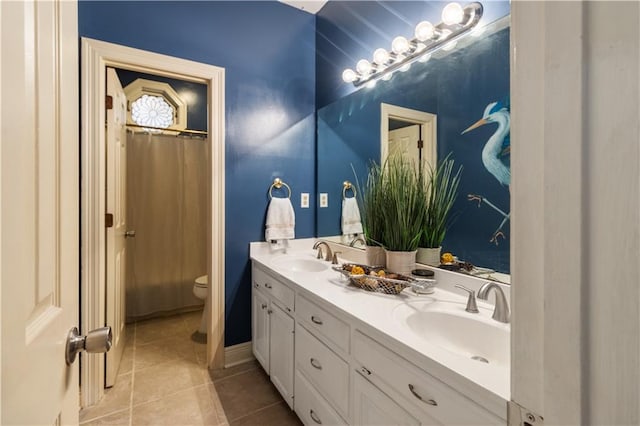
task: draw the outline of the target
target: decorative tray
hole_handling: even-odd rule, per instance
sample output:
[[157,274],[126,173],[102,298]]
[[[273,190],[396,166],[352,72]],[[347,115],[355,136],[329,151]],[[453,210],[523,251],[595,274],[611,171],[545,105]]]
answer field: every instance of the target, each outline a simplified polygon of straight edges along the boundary
[[435,280],[425,279],[416,279],[412,277],[387,271],[382,267],[364,265],[360,264],[347,263],[340,266],[334,266],[333,269],[342,274],[349,279],[351,284],[364,290],[369,291],[395,295],[398,294],[407,287],[413,287],[420,291],[424,292],[435,284]]

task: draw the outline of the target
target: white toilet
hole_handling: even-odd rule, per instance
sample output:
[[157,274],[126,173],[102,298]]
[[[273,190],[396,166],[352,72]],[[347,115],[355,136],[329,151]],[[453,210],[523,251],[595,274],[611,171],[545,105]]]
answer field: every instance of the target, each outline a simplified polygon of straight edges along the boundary
[[207,328],[206,313],[208,308],[207,303],[208,305],[207,297],[209,289],[208,282],[208,277],[206,274],[195,279],[193,289],[193,293],[197,298],[205,301],[205,306],[204,308],[200,325],[198,332],[203,334],[207,334]]

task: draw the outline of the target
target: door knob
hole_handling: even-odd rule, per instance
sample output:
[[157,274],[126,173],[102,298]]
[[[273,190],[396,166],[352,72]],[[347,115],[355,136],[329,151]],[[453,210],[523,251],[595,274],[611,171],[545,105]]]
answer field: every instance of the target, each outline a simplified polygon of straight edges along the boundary
[[136,231],[134,230],[129,230],[124,233],[125,238],[131,238],[135,237],[136,233]]
[[83,350],[87,351],[89,353],[103,353],[108,352],[112,345],[112,335],[111,326],[103,327],[91,331],[85,336],[80,335],[77,327],[73,327],[69,332],[66,344],[65,357],[67,365],[71,365],[75,360],[77,353]]

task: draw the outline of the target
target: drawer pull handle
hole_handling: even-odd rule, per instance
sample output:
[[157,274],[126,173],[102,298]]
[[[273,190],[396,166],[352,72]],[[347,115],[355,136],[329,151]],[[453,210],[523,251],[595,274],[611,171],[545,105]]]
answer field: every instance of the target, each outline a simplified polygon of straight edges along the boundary
[[371,371],[366,368],[367,367],[362,366],[359,371],[362,375],[368,376],[371,375]]
[[258,283],[254,283],[254,287],[257,288],[259,288],[259,284]]
[[436,401],[432,399],[423,399],[423,397],[417,393],[413,385],[409,383],[408,387],[412,394],[418,399],[428,404],[433,406],[437,406],[438,405]]
[[311,316],[311,321],[316,324],[321,325],[323,324],[323,321],[315,316]]
[[315,413],[313,409],[310,409],[310,416],[314,422],[318,424],[322,424],[321,420],[319,418],[316,413]]
[[263,303],[261,306],[261,307],[263,310],[267,308],[267,304]]
[[310,362],[313,367],[319,370],[322,370],[322,367],[318,361],[314,358],[310,358]]
[[267,312],[268,314],[272,314],[273,312],[273,310],[272,309],[268,309]]
[[272,289],[272,285],[268,283],[265,283],[264,286],[269,289]]

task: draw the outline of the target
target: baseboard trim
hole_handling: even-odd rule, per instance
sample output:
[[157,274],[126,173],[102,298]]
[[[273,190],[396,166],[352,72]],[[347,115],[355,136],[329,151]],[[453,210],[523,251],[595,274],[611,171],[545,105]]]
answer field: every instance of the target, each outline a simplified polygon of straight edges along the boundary
[[252,341],[243,343],[227,347],[224,348],[225,354],[225,368],[231,367],[246,362],[251,361],[256,358],[254,358],[252,350]]

